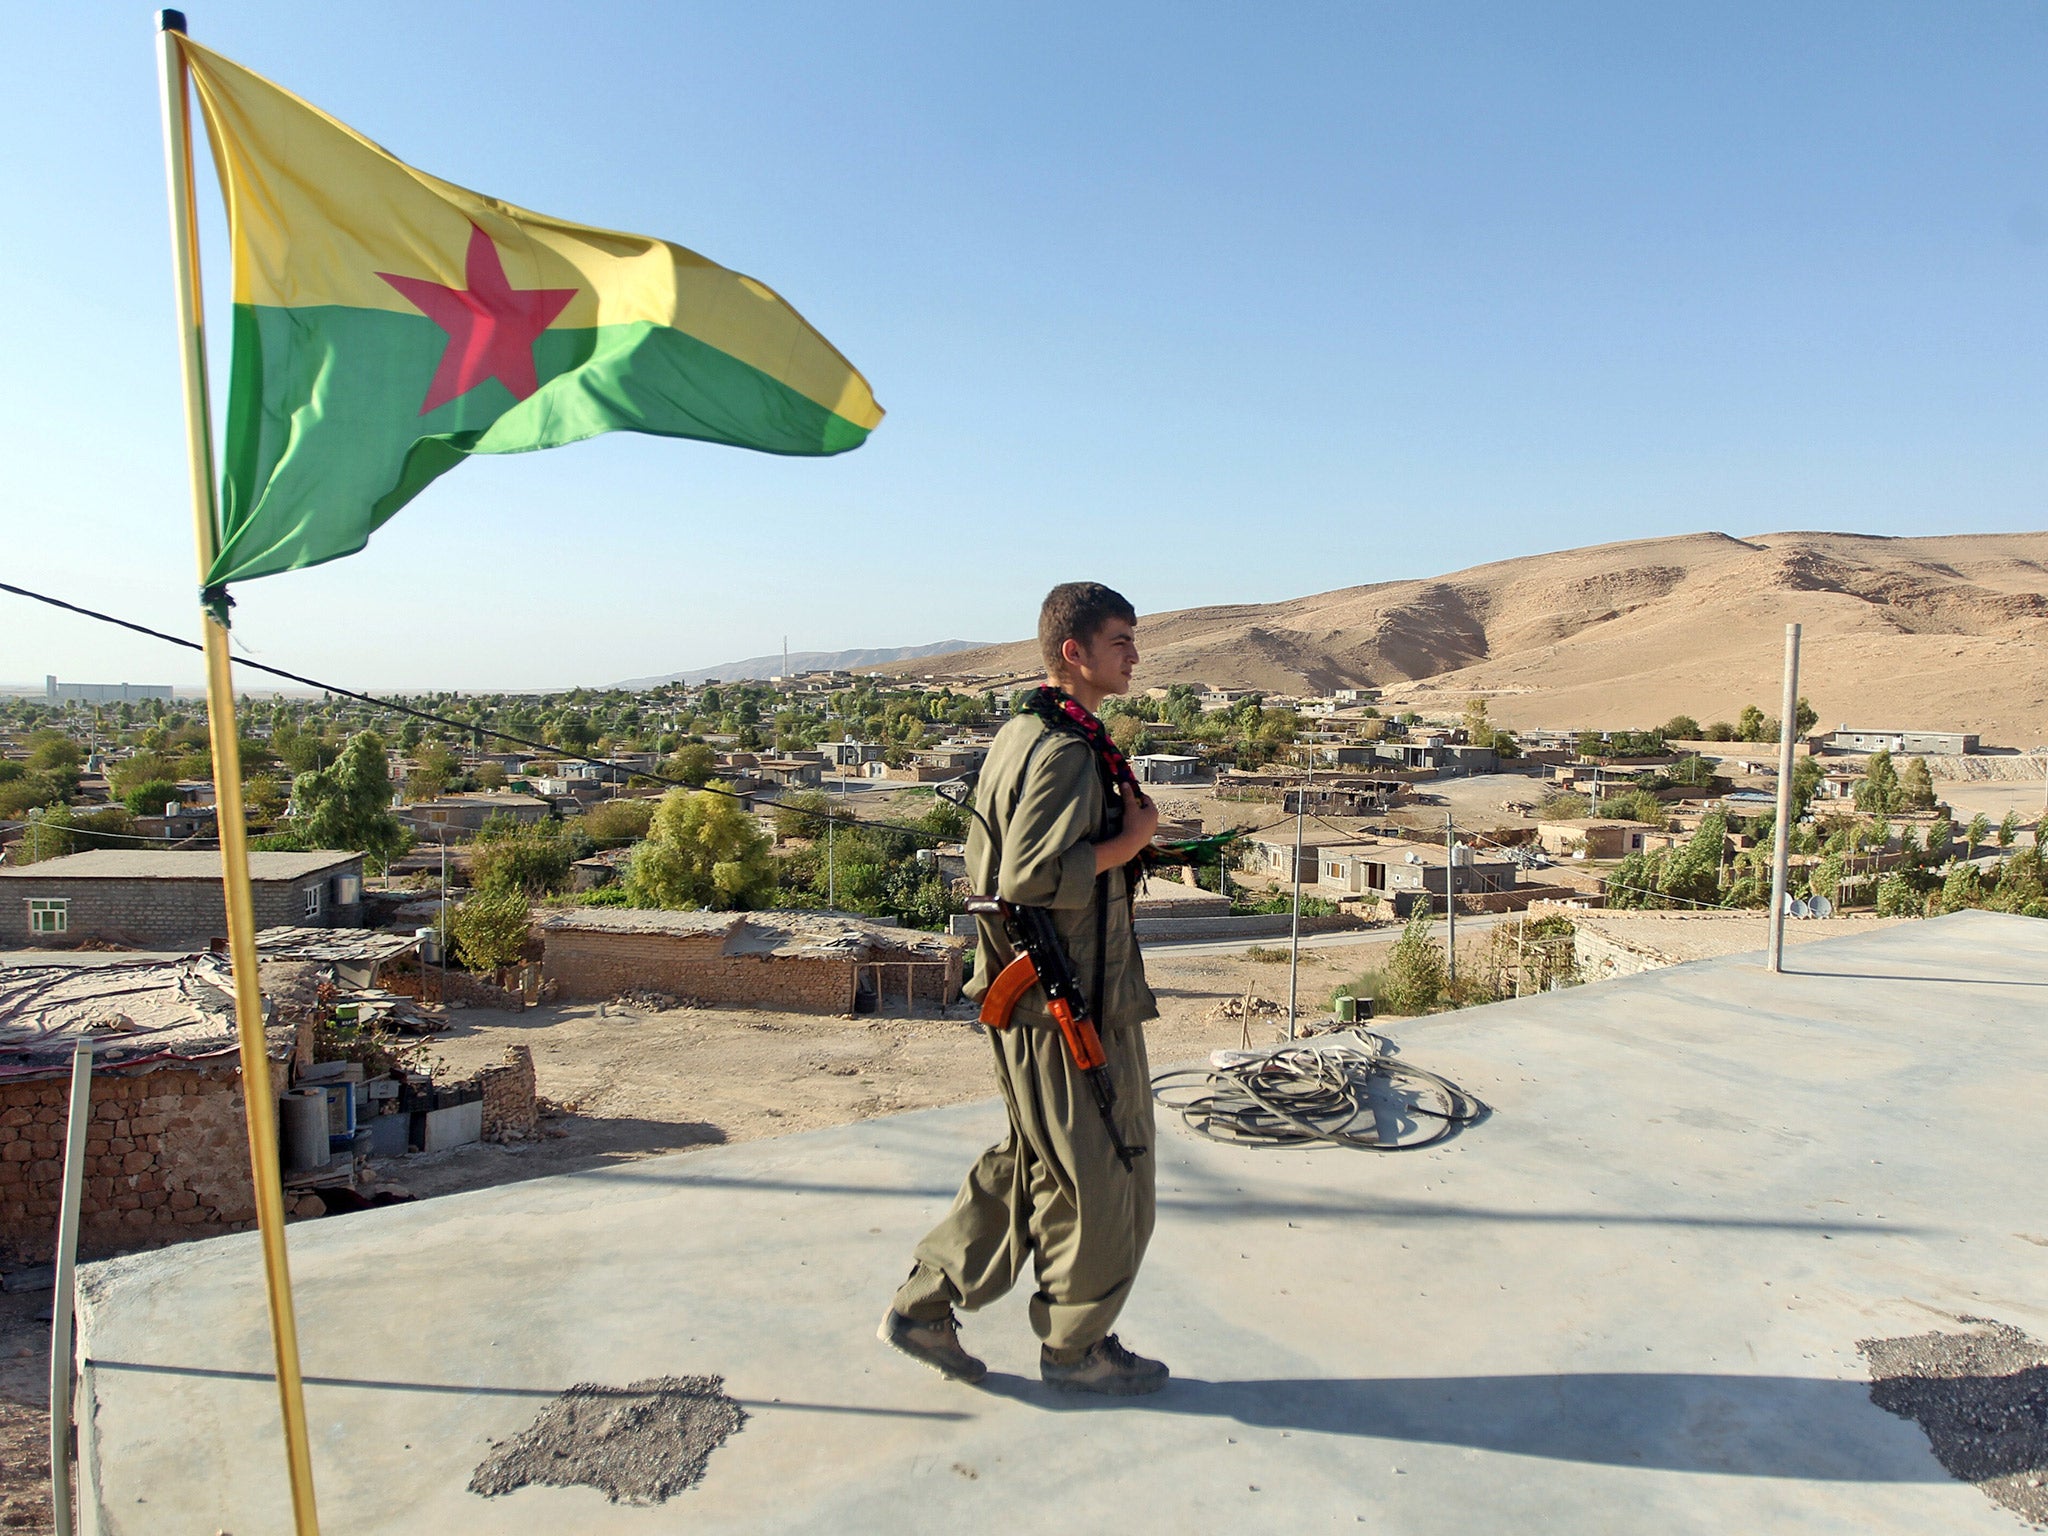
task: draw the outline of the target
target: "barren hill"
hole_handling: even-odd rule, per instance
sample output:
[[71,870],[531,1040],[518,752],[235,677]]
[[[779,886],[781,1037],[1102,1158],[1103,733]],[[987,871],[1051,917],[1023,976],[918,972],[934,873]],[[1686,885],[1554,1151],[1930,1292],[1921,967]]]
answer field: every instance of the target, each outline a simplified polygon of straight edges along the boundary
[[[1434,579],[1375,583],[1277,603],[1199,608],[1146,616],[1140,626],[1143,686],[1188,682],[1296,693],[1369,685],[1422,709],[1459,709],[1467,697],[1484,694],[1503,725],[1650,726],[1682,711],[1703,720],[1732,719],[1746,702],[1776,713],[1785,622],[1803,623],[1802,688],[1827,726],[1845,722],[1981,731],[1989,742],[2031,746],[2048,738],[2048,532],[1892,538],[1832,533],[1778,533],[1742,539],[1716,532],[1627,542],[1492,563]],[[1037,671],[1035,644],[1025,641],[947,655],[945,675],[1009,678]]]

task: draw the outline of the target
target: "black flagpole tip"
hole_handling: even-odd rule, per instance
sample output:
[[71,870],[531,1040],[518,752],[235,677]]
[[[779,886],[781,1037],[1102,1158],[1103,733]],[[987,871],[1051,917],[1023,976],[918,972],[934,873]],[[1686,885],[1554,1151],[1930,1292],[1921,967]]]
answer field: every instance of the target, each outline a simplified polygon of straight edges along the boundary
[[158,12],[159,31],[173,32],[183,35],[187,33],[187,18],[181,10],[165,9]]

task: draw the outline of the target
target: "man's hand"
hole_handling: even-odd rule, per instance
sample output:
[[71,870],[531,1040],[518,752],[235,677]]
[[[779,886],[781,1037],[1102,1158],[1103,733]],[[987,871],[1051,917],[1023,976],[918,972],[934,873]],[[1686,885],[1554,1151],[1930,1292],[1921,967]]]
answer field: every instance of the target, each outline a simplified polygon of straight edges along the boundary
[[1125,783],[1120,785],[1123,808],[1123,831],[1115,838],[1096,844],[1095,870],[1099,874],[1127,863],[1150,844],[1158,828],[1160,815],[1154,802]]

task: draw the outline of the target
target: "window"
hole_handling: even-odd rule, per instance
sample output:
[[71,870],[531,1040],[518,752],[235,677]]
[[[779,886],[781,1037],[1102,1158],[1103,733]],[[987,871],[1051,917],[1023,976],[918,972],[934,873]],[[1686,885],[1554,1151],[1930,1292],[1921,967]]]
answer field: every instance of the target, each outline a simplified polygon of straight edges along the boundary
[[31,898],[28,902],[30,929],[33,935],[58,935],[68,932],[68,898]]
[[302,894],[304,901],[304,914],[308,917],[314,917],[320,914],[322,906],[322,893],[321,886],[316,884],[305,888]]

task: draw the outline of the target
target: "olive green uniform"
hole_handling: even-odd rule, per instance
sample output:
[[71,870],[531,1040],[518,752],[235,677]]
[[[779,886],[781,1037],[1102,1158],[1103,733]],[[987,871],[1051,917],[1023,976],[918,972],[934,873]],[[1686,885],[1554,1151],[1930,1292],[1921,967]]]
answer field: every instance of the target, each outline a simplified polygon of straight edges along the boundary
[[[1094,997],[1097,945],[1095,842],[1102,827],[1106,796],[1092,750],[1082,739],[1026,714],[998,734],[979,780],[976,806],[995,831],[993,844],[977,820],[969,835],[966,859],[972,889],[1051,911],[1071,965],[1093,1007],[1116,1093],[1116,1119],[1125,1144],[1147,1149],[1127,1172],[1117,1160],[1086,1078],[1074,1068],[1039,987],[1019,1001],[1009,1028],[989,1031],[1010,1123],[1005,1140],[981,1154],[946,1217],[918,1244],[915,1267],[894,1301],[895,1311],[922,1322],[944,1317],[951,1306],[975,1310],[1009,1292],[1029,1260],[1037,1273],[1030,1314],[1035,1333],[1055,1350],[1085,1348],[1109,1334],[1141,1262],[1154,1222],[1154,1126],[1143,1023],[1159,1013],[1133,934],[1126,873],[1110,871],[1102,999]],[[978,998],[1014,954],[999,926],[983,919],[970,997]]]

